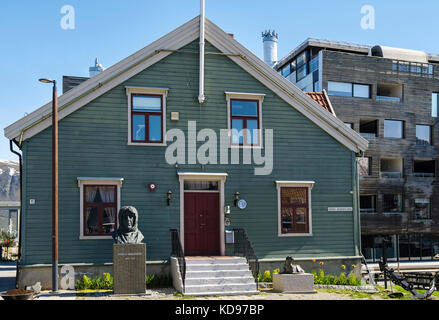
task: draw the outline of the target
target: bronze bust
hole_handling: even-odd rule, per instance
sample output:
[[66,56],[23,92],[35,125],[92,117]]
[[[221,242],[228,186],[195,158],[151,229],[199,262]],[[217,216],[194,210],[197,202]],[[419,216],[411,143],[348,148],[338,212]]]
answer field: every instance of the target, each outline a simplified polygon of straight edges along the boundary
[[114,232],[112,236],[116,244],[140,244],[144,238],[143,234],[138,230],[138,213],[135,207],[129,206],[121,208],[118,214],[119,226],[118,230]]

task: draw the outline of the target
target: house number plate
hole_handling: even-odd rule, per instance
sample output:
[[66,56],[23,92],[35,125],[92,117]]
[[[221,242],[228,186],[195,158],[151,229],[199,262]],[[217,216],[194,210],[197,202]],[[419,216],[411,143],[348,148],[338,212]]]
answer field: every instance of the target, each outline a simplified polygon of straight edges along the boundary
[[246,208],[247,206],[247,202],[244,200],[239,200],[237,206],[238,204],[238,208],[242,209],[242,210]]

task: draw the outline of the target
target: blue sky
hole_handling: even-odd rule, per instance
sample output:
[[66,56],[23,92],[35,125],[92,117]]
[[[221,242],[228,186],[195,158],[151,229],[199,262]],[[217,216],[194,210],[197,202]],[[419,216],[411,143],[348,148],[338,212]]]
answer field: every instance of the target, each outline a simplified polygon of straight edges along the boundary
[[[38,82],[37,78],[46,77],[58,80],[60,93],[63,75],[88,76],[88,69],[96,57],[107,68],[162,36],[199,14],[199,0],[127,0],[123,1],[85,0],[52,0],[30,1],[17,0],[4,2],[0,5],[0,128],[2,129],[51,100],[51,87]],[[279,35],[279,59],[285,55],[308,37],[401,47],[439,53],[439,43],[438,39],[439,21],[437,14],[439,10],[439,0],[402,1],[392,0],[315,0],[311,1],[283,0],[262,1],[258,0],[206,0],[206,16],[225,31],[234,34],[236,39],[262,59],[262,48],[261,31],[274,28]],[[372,5],[375,9],[375,30],[363,30],[359,24],[362,18],[361,9],[364,5]],[[60,9],[65,5],[71,5],[75,10],[75,30],[62,30],[60,23],[63,16]],[[9,152],[9,143],[1,131],[0,142],[0,160],[17,160],[16,156]]]

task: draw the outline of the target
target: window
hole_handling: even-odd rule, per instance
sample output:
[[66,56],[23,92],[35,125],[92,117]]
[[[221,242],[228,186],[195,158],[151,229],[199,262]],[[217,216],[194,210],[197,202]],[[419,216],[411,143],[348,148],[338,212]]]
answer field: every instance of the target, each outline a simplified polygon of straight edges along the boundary
[[422,198],[417,198],[416,200],[415,198],[414,216],[414,220],[427,220],[431,219],[431,201],[430,199]]
[[371,139],[378,137],[378,120],[360,120],[360,135],[365,138],[373,138]]
[[112,233],[116,230],[118,225],[117,216],[120,206],[120,189],[124,178],[78,178],[78,183],[80,190],[80,239],[112,239]]
[[376,211],[376,196],[374,195],[361,195],[360,198],[360,213],[375,213]]
[[365,98],[369,99],[370,97],[370,86],[368,85],[353,84],[353,96],[356,97],[361,98]]
[[432,145],[431,144],[431,126],[427,125],[416,125],[416,144],[420,146]]
[[383,212],[386,213],[399,213],[403,212],[403,206],[402,195],[400,194],[389,194],[391,195],[386,194],[384,195],[383,196]]
[[384,136],[385,138],[389,138],[402,139],[403,137],[403,121],[393,120],[385,120],[384,127]]
[[352,97],[352,92],[353,88],[351,83],[335,82],[328,82],[328,94],[331,95],[339,96]]
[[349,83],[343,82],[338,82],[328,81],[328,93],[329,95],[349,97],[365,98],[370,99],[370,85],[358,84]]
[[227,102],[228,100],[229,128],[231,131],[231,146],[244,147],[258,147],[262,146],[262,126],[261,105],[265,95],[263,94],[246,94],[226,92]]
[[345,121],[345,125],[351,129],[354,129],[354,123],[346,122]]
[[117,228],[116,216],[117,214],[117,186],[106,186],[86,185],[84,188],[84,236],[94,236],[111,235]]
[[418,177],[422,177],[426,178],[431,177],[435,177],[435,173],[436,161],[434,160],[414,160],[414,176]]
[[291,69],[290,64],[287,64],[286,66],[281,69],[281,72],[282,76],[287,77],[291,74]]
[[432,93],[432,117],[438,117],[438,99],[438,93]]
[[166,132],[166,98],[168,89],[148,88],[127,87],[128,102],[129,110],[129,140],[128,144],[133,145],[156,145],[161,146],[166,145],[164,138],[164,132]]
[[133,93],[132,97],[132,142],[159,143],[163,142],[162,121],[163,117],[162,106],[162,96],[142,95],[134,95]]
[[364,177],[371,176],[371,170],[372,158],[370,157],[366,157],[362,158],[358,158],[358,169],[359,175],[360,177]]
[[311,200],[311,191],[314,185],[314,182],[281,182],[277,181],[278,195],[279,228],[279,236],[312,236]]

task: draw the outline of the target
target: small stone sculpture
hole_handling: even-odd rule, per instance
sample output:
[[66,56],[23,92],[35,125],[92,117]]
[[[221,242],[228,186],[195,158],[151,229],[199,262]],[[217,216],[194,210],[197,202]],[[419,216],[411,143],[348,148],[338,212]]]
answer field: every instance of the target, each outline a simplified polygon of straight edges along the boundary
[[118,214],[119,226],[118,230],[114,232],[112,236],[116,244],[140,244],[144,238],[143,234],[138,230],[138,214],[137,209],[131,206],[127,206],[120,209]]
[[293,264],[294,260],[292,257],[288,256],[286,259],[284,267],[284,271],[279,274],[302,274],[306,272],[298,265],[295,265]]

